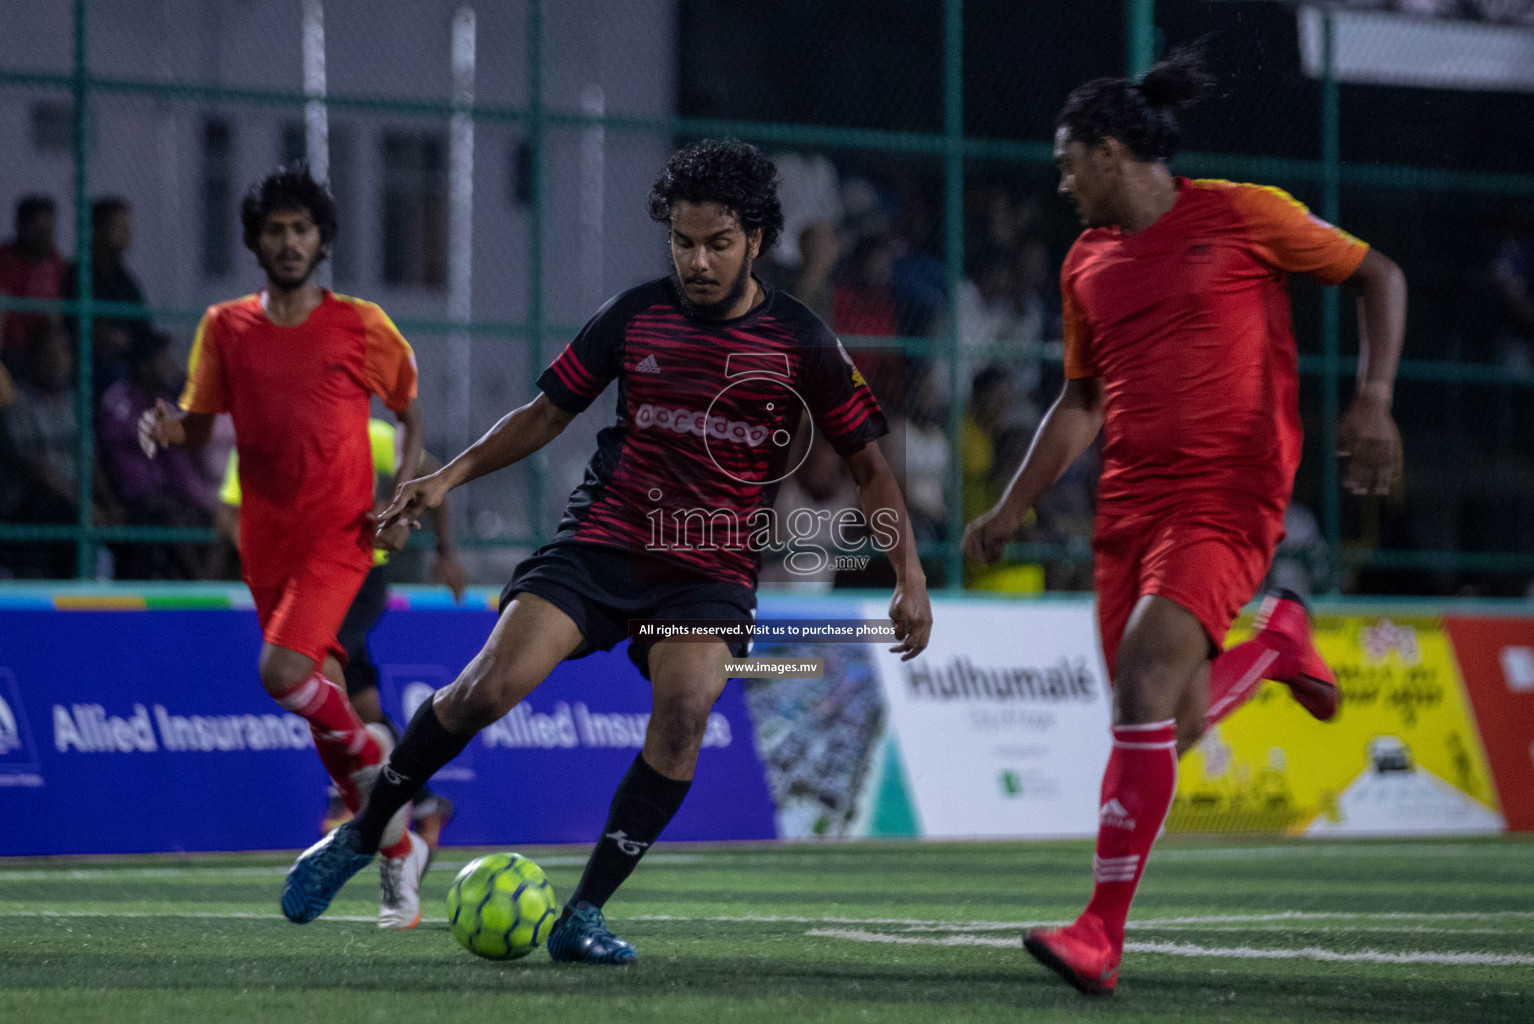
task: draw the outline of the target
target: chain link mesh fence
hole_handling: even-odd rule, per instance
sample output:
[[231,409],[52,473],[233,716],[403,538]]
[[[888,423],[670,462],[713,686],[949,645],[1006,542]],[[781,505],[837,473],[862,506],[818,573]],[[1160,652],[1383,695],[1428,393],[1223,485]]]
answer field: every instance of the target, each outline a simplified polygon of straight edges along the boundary
[[[1528,395],[1534,376],[1534,146],[1530,84],[1444,81],[1424,71],[1421,35],[1363,31],[1343,18],[1391,15],[1384,3],[1317,9],[1253,0],[1186,3],[1094,0],[1068,5],[999,5],[922,0],[826,6],[802,0],[755,6],[716,0],[370,4],[358,0],[238,2],[14,0],[0,15],[11,48],[0,62],[0,119],[15,157],[0,167],[0,203],[38,194],[55,200],[55,247],[70,260],[91,246],[78,220],[98,198],[119,197],[132,209],[126,264],[142,287],[144,305],[98,305],[112,296],[94,289],[90,331],[72,330],[78,308],[45,294],[2,297],[12,375],[28,378],[20,337],[55,316],[90,370],[51,398],[63,476],[107,453],[103,388],[135,331],[163,332],[182,365],[200,310],[259,284],[237,224],[240,193],[273,165],[300,157],[323,162],[339,205],[341,228],[326,275],[333,288],[380,301],[417,347],[432,450],[447,458],[531,394],[540,368],[609,294],[666,271],[665,243],[643,208],[649,182],[675,144],[695,137],[733,135],[761,144],[780,165],[789,230],[763,274],[816,308],[870,368],[898,367],[898,394],[888,392],[903,455],[900,473],[935,581],[1010,589],[1089,586],[1094,471],[1090,456],[1052,493],[1000,572],[980,575],[957,557],[961,525],[996,495],[1061,382],[1058,265],[1079,227],[1056,197],[1050,150],[1054,116],[1069,89],[1092,76],[1121,74],[1171,45],[1202,38],[1221,91],[1182,120],[1188,148],[1175,171],[1277,184],[1401,262],[1412,286],[1412,315],[1396,410],[1409,453],[1407,483],[1387,499],[1343,501],[1328,448],[1357,345],[1350,304],[1300,281],[1293,289],[1308,448],[1296,487],[1298,558],[1316,589],[1517,594],[1534,571],[1534,480]],[[212,511],[190,532],[66,490],[37,499],[34,452],[8,452],[0,463],[0,566],[13,575],[179,574],[170,541],[207,543]],[[588,416],[533,460],[455,495],[454,530],[488,583],[548,533],[584,465],[600,417]],[[1318,61],[1317,27],[1331,18],[1331,62]],[[464,73],[464,18],[472,7],[472,84]],[[128,549],[148,542],[164,550],[147,562]]]

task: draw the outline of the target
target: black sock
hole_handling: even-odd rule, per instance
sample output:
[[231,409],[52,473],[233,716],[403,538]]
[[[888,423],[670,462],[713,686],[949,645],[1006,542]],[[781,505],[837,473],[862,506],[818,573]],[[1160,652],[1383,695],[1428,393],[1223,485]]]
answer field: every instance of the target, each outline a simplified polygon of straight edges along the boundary
[[[431,804],[436,798],[435,794],[427,787],[423,785],[411,802],[418,808]],[[393,719],[386,712],[381,723],[389,732],[396,747],[402,738],[401,731]],[[418,809],[417,813],[421,813]]]
[[691,786],[691,781],[678,781],[660,774],[645,761],[641,752],[635,759],[615,793],[602,837],[598,841],[570,903],[586,902],[601,908],[636,866],[641,856],[656,840],[680,807]]
[[364,806],[354,821],[360,852],[376,853],[388,822],[399,809],[408,803],[434,773],[456,757],[474,736],[461,736],[448,732],[435,714],[433,701],[429,699],[422,704],[384,766]]

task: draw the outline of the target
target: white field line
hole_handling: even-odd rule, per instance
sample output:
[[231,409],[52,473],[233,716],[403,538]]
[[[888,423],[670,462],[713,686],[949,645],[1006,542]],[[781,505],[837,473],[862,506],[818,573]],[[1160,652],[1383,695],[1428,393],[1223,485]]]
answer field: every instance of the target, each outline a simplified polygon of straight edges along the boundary
[[1151,854],[1150,861],[1167,863],[1282,858],[1306,859],[1320,857],[1347,857],[1370,858],[1382,855],[1426,857],[1460,857],[1487,852],[1488,846],[1475,844],[1397,843],[1353,844],[1345,843],[1322,843],[1306,840],[1297,840],[1291,844],[1247,847],[1227,847],[1158,850]]
[[[1296,912],[1292,911],[1244,915],[1184,916],[1144,919],[1127,922],[1128,929],[1170,926],[1220,925],[1275,922],[1332,921],[1491,921],[1501,919],[1534,919],[1534,911],[1450,912]],[[701,916],[658,914],[626,916],[626,920],[668,922],[785,923],[871,924],[889,926],[904,926],[906,931],[1018,930],[1034,927],[1065,925],[1069,921],[940,921],[928,919],[782,915],[731,915]]]
[[[1178,956],[1241,959],[1302,960],[1321,962],[1357,962],[1383,964],[1426,964],[1504,966],[1534,966],[1534,954],[1516,953],[1404,951],[1400,952],[1369,950],[1342,952],[1312,946],[1295,949],[1269,949],[1246,946],[1209,947],[1179,942],[1127,942],[1125,951]],[[1021,935],[1003,936],[959,933],[936,936],[882,933],[853,928],[814,928],[804,933],[810,937],[831,938],[869,943],[950,947],[976,947],[1021,948]],[[0,911],[0,918],[84,919],[89,918],[170,918],[218,920],[282,920],[276,913],[226,912]],[[377,924],[374,916],[346,915],[327,915],[318,920],[351,924]],[[423,923],[443,924],[443,918],[423,918]],[[786,922],[786,918],[769,919]]]
[[[1300,960],[1324,962],[1355,962],[1385,964],[1428,964],[1506,966],[1534,966],[1534,955],[1521,953],[1398,951],[1365,950],[1342,952],[1316,947],[1289,949],[1269,949],[1246,946],[1228,947],[1209,947],[1177,942],[1127,942],[1124,951],[1178,956],[1241,959]],[[860,929],[810,929],[806,936],[872,943],[905,945],[960,946],[985,946],[1005,948],[1021,948],[1021,936],[1007,938],[962,933],[943,936],[923,937],[873,932]]]

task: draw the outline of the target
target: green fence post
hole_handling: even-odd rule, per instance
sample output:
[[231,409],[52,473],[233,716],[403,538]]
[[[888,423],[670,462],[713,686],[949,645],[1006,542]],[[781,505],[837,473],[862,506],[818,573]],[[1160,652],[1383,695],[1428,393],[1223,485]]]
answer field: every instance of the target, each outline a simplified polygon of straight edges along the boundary
[[949,311],[946,337],[951,400],[948,425],[951,457],[948,502],[950,512],[946,543],[945,589],[956,590],[963,588],[962,532],[964,528],[962,434],[964,411],[964,382],[960,380],[960,331],[957,314],[958,295],[963,273],[963,184],[964,158],[962,72],[963,33],[962,0],[944,0],[944,68],[945,136],[944,191],[946,292]]
[[1154,28],[1155,0],[1125,0],[1125,26],[1126,75],[1132,79],[1138,79],[1150,68],[1154,58]]
[[[1336,452],[1340,406],[1340,297],[1336,287],[1327,287],[1322,296],[1323,390],[1323,505],[1322,514],[1323,530],[1333,566],[1330,593],[1340,592],[1339,552],[1340,548],[1340,478]],[[1322,217],[1334,223],[1339,220],[1341,171],[1339,94],[1334,65],[1334,21],[1329,10],[1323,14],[1323,66],[1321,128],[1323,175]]]
[[76,457],[77,547],[76,576],[84,580],[94,575],[96,558],[93,538],[94,442],[93,419],[93,336],[92,229],[89,195],[89,99],[90,87],[87,64],[87,0],[74,0],[74,60],[72,90],[74,109],[74,203],[76,223],[77,306],[77,336],[78,340],[76,414],[78,432]]
[[[530,203],[528,235],[529,300],[527,319],[527,360],[529,380],[536,381],[543,368],[542,354],[545,328],[543,301],[544,180],[543,175],[545,112],[543,100],[543,75],[542,0],[528,0],[528,42],[527,46],[529,182]],[[530,505],[528,532],[535,548],[543,543],[543,501],[547,452],[541,452],[528,462]]]

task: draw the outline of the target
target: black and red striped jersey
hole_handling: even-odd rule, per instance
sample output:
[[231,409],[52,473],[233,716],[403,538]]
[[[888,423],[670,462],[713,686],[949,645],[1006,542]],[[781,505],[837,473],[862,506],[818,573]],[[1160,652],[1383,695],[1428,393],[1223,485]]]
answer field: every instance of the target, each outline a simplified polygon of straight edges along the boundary
[[602,430],[583,481],[572,494],[555,539],[647,552],[705,578],[755,585],[765,524],[780,482],[793,474],[813,435],[823,436],[841,456],[850,456],[889,431],[877,401],[840,342],[817,317],[793,297],[764,285],[765,299],[740,318],[715,322],[686,315],[667,277],[622,292],[603,307],[539,377],[538,386],[553,404],[572,415],[584,411],[615,378],[619,386],[615,424]]

